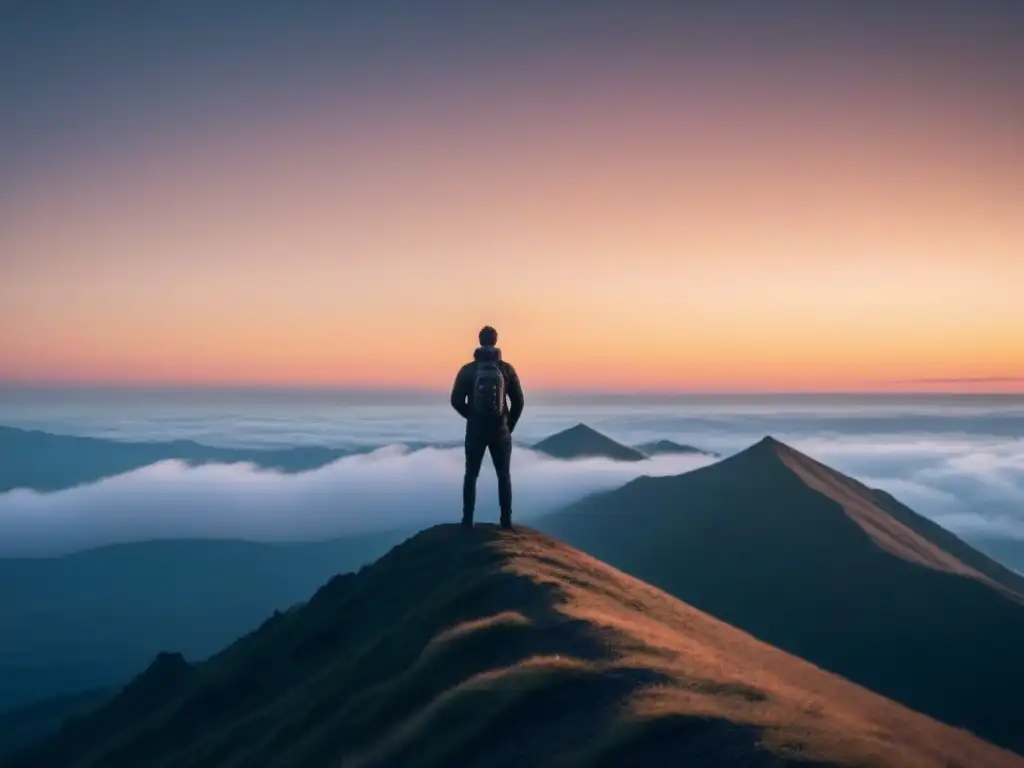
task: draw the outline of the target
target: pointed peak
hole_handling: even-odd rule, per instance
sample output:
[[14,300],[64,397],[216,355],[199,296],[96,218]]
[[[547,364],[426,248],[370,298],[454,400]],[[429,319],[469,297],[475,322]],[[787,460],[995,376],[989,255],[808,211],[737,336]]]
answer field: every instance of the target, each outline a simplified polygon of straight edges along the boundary
[[545,441],[557,438],[571,437],[576,438],[596,438],[609,441],[612,439],[586,424],[581,422],[575,425],[548,436]]
[[147,668],[135,679],[135,683],[146,682],[153,680],[162,680],[172,676],[187,674],[192,670],[192,666],[181,653],[163,651],[158,654]]
[[766,457],[775,455],[786,446],[768,434],[756,442],[741,450],[734,454],[733,457],[748,456],[759,456]]
[[804,456],[799,451],[770,435],[769,434],[740,453],[743,454],[751,454],[761,456],[773,456],[777,457],[788,456]]
[[794,448],[768,434],[757,442],[742,450],[728,457],[720,463],[722,467],[744,472],[754,469],[760,472],[770,471],[774,474],[794,475],[794,468],[820,466],[833,473],[836,471],[823,465]]
[[160,652],[149,666],[126,685],[118,696],[107,707],[108,712],[120,712],[132,711],[137,713],[150,711],[164,701],[188,687],[194,678],[196,668],[177,652]]
[[567,459],[601,457],[623,461],[639,461],[646,458],[641,452],[623,445],[583,423],[579,423],[574,426],[547,437],[534,445],[533,448],[556,458]]
[[596,430],[583,422],[579,422],[574,426],[563,431],[563,434],[570,433],[577,434],[581,433],[586,434],[601,434]]

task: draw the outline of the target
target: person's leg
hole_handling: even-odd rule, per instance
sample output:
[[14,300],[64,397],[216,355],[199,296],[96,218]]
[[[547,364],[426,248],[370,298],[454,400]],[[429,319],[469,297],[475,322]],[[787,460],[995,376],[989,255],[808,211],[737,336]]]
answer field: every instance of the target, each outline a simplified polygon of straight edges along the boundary
[[510,472],[510,465],[512,446],[511,434],[504,430],[489,441],[489,449],[497,476],[499,503],[501,514],[500,520],[502,527],[510,527],[511,523],[512,501],[512,490]]
[[477,432],[467,431],[465,442],[465,470],[463,490],[463,514],[462,521],[463,525],[472,525],[475,505],[477,479],[481,468],[484,454],[487,448],[487,440]]

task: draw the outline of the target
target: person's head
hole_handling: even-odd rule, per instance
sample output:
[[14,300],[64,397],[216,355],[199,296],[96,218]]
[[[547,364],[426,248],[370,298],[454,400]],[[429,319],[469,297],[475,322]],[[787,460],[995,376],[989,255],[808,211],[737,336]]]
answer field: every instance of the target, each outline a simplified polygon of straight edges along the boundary
[[487,326],[480,330],[479,335],[479,346],[490,347],[496,346],[498,337],[497,331],[493,327]]

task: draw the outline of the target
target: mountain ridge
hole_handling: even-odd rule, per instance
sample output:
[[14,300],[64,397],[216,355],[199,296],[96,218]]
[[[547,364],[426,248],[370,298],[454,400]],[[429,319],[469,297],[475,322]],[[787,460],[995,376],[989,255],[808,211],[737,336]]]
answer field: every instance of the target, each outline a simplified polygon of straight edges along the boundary
[[175,648],[190,658],[202,658],[219,649],[273,612],[304,600],[331,575],[375,560],[411,534],[410,528],[306,543],[261,543],[236,540],[198,539],[152,540],[110,545],[52,558],[0,558],[0,612],[3,628],[0,638],[0,711],[87,689],[121,684],[160,649]]
[[[191,466],[246,463],[262,469],[294,474],[320,469],[344,458],[369,453],[384,446],[365,444],[342,448],[319,445],[293,445],[281,447],[233,447],[212,445],[189,439],[165,440],[131,440],[53,433],[37,429],[24,429],[0,424],[0,450],[7,459],[0,467],[0,493],[20,489],[49,492],[71,489],[141,469],[162,461],[180,461]],[[527,446],[553,457],[565,459],[599,457],[620,461],[640,461],[648,458],[647,452],[621,444],[582,423]],[[718,455],[662,439],[650,444],[653,455],[677,454]],[[462,441],[404,441],[400,444],[412,451],[428,448],[460,448]]]
[[[1022,759],[902,707],[758,641],[640,581],[536,531],[445,525],[420,532],[359,573],[333,577],[305,605],[274,617],[206,662],[193,666],[170,653],[162,656],[119,696],[93,714],[70,722],[55,738],[8,763],[11,768],[44,764],[57,768],[87,759],[106,765],[236,764],[287,765],[414,766],[621,765],[623,760],[696,764],[795,765],[1022,766]],[[190,670],[167,689],[168,672]]]
[[769,437],[715,464],[677,476],[639,478],[618,489],[594,495],[535,522],[537,527],[766,641],[942,721],[970,729],[995,742],[1024,751],[1024,715],[1017,702],[1024,687],[1024,667],[1019,662],[1019,649],[1024,643],[1024,579],[905,506]]
[[296,473],[319,468],[359,451],[321,446],[294,446],[283,448],[241,448],[213,446],[191,440],[155,441],[126,441],[95,437],[59,434],[0,425],[0,446],[6,459],[0,469],[0,492],[23,488],[46,492],[68,489],[149,466],[160,461],[177,460],[196,465],[211,463],[251,463],[259,467],[287,473]]
[[[878,546],[895,555],[924,566],[981,580],[1016,600],[1024,602],[1024,580],[1003,566],[978,552],[954,535],[900,503],[891,495],[868,486],[829,467],[807,455],[769,436],[750,449],[778,459],[812,489],[838,500],[849,518],[858,524]],[[980,569],[963,561],[964,555],[978,564]],[[947,550],[943,546],[956,549],[960,556]],[[998,573],[1006,583],[993,575]],[[880,509],[885,515],[876,514]]]

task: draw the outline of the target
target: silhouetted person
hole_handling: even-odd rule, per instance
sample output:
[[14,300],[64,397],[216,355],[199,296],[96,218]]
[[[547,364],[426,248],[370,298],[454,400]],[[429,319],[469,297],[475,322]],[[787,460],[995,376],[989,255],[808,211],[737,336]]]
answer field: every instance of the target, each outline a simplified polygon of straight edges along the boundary
[[511,435],[523,411],[524,399],[519,378],[513,366],[502,359],[501,351],[497,347],[497,331],[489,326],[479,332],[479,346],[474,353],[474,361],[463,366],[457,374],[451,395],[451,404],[466,420],[465,454],[466,458],[463,492],[463,526],[472,526],[475,506],[476,486],[485,451],[489,450],[497,476],[502,528],[510,528],[512,496],[510,469],[512,442]]

